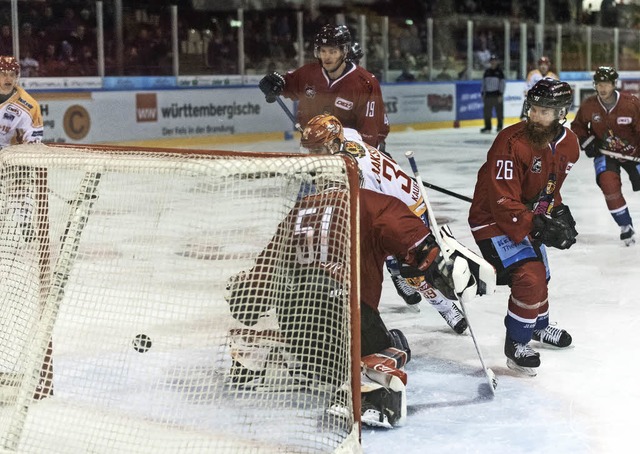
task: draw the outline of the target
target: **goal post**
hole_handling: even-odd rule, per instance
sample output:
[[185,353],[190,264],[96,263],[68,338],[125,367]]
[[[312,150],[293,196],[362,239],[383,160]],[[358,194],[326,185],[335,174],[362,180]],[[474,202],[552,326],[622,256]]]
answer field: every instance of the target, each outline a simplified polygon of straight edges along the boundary
[[8,452],[359,452],[360,376],[358,250],[358,173],[355,163],[345,157],[102,146],[52,146],[42,144],[11,146],[0,151],[0,448]]

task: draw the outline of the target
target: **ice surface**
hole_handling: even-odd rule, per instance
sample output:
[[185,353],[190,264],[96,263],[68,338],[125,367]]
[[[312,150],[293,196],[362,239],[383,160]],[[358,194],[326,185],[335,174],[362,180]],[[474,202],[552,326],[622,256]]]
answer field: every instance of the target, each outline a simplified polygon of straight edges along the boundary
[[[382,316],[389,328],[401,328],[412,346],[413,359],[408,365],[408,421],[406,426],[392,430],[364,429],[361,437],[365,453],[532,453],[608,453],[629,452],[635,441],[635,415],[640,402],[635,347],[640,318],[640,309],[637,285],[640,267],[640,244],[625,248],[619,239],[619,231],[608,212],[602,195],[595,183],[592,161],[583,155],[566,181],[562,194],[577,221],[578,242],[568,251],[551,250],[549,254],[552,277],[549,285],[551,320],[571,333],[575,345],[562,351],[535,345],[541,355],[542,364],[536,378],[518,377],[506,367],[503,351],[504,335],[503,319],[507,308],[508,289],[500,286],[495,295],[478,298],[468,305],[469,316],[487,364],[497,375],[499,382],[494,399],[487,399],[480,389],[485,381],[470,335],[454,334],[435,310],[425,305],[419,314],[409,311],[396,293],[390,280],[385,281],[381,307]],[[493,136],[481,134],[476,127],[444,130],[391,132],[386,147],[404,168],[409,169],[403,152],[413,149],[423,178],[428,182],[471,197],[477,173],[493,140]],[[459,240],[477,251],[466,221],[469,203],[428,189],[439,222],[448,223]],[[299,148],[295,141],[234,144],[236,150],[295,151]],[[627,178],[623,172],[623,188],[632,216],[640,217],[640,197],[633,193]]]

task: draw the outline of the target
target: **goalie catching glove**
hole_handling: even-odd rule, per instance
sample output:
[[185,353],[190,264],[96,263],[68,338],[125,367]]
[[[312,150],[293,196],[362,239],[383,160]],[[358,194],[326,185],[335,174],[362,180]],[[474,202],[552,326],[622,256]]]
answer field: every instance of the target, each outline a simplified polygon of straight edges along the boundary
[[277,97],[281,94],[284,89],[285,85],[285,81],[282,75],[276,72],[271,72],[273,73],[268,74],[260,80],[259,85],[260,90],[265,94],[265,98],[268,103],[272,103],[276,101]]
[[454,251],[449,260],[445,260],[440,248],[432,234],[429,234],[425,239],[415,250],[415,266],[403,262],[399,273],[406,279],[408,284],[419,290],[427,283],[439,290],[449,299],[464,298],[468,300],[475,298],[477,290],[477,282],[469,267],[467,259]]
[[579,234],[575,228],[576,223],[567,205],[559,205],[552,210],[551,217],[541,214],[533,216],[533,229],[530,234],[532,239],[539,241],[547,246],[562,249],[567,249],[576,243],[576,236]]

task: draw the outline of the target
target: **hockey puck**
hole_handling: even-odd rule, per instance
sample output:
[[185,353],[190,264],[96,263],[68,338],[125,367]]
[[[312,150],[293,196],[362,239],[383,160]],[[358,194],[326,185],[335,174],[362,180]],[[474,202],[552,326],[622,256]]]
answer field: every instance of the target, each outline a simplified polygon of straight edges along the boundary
[[133,347],[136,351],[140,353],[144,353],[148,351],[152,346],[152,342],[150,338],[145,334],[139,334],[135,336],[132,342]]

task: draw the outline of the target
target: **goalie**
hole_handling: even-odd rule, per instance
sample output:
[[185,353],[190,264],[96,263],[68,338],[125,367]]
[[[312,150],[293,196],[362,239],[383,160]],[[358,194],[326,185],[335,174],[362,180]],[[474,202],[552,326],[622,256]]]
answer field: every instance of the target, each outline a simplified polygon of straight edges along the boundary
[[[346,367],[337,378],[326,373],[342,348],[350,348],[338,337],[344,328],[333,324],[348,322],[340,313],[345,305],[338,300],[347,289],[341,288],[341,274],[346,272],[346,251],[340,251],[338,237],[349,233],[346,226],[334,221],[348,210],[349,190],[330,184],[322,186],[316,179],[317,192],[301,199],[281,224],[272,240],[259,256],[251,269],[235,276],[229,281],[227,298],[233,317],[250,327],[256,326],[261,319],[274,313],[279,326],[277,343],[285,346],[297,374],[301,373],[312,383],[322,382],[338,387],[348,378]],[[364,424],[387,427],[401,425],[407,416],[405,395],[406,375],[401,369],[410,359],[411,353],[407,340],[400,330],[387,330],[378,310],[382,287],[385,257],[393,255],[420,280],[438,281],[449,286],[453,285],[439,249],[426,225],[398,199],[362,188],[360,192],[360,218],[361,348],[363,377],[362,398],[362,420]],[[270,353],[253,354],[259,361],[246,361],[247,355],[236,357],[232,374],[237,382],[253,381],[264,376],[264,368]],[[281,277],[275,283],[267,282],[274,274]],[[339,404],[330,408],[330,412],[339,413]],[[328,311],[338,311],[337,316],[327,317]]]

